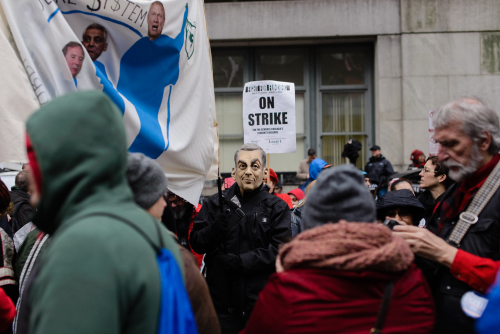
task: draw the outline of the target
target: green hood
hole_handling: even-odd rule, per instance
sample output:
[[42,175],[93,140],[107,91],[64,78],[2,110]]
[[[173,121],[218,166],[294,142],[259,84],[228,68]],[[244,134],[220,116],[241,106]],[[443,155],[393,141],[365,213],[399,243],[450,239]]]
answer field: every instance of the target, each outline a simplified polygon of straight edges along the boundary
[[34,113],[29,119],[26,126],[41,172],[41,198],[32,222],[45,232],[52,233],[65,221],[86,207],[99,203],[109,205],[133,201],[133,197],[125,176],[127,147],[124,127],[120,111],[102,92],[87,91],[69,94],[53,100]]

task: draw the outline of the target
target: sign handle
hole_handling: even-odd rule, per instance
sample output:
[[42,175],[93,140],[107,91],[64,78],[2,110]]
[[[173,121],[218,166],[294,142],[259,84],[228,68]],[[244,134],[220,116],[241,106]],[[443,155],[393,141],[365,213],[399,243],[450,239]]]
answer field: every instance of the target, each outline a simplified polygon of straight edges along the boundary
[[267,155],[266,153],[267,167],[270,168],[270,154],[268,153]]

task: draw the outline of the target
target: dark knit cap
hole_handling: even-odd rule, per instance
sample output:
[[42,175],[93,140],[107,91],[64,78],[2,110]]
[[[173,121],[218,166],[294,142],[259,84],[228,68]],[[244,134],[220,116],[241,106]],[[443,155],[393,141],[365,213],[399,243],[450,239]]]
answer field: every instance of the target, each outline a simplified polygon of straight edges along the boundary
[[8,208],[9,205],[11,201],[11,198],[10,193],[7,187],[1,179],[0,181],[0,212],[1,212]]
[[127,169],[126,174],[128,182],[133,192],[135,201],[138,205],[147,210],[152,207],[167,190],[167,179],[160,165],[154,160],[141,153],[129,153],[128,156]]
[[400,190],[392,191],[388,192],[383,196],[379,200],[376,205],[378,218],[381,220],[385,220],[385,215],[388,210],[392,208],[401,207],[405,207],[411,210],[415,215],[415,219],[419,219],[423,217],[426,211],[425,208],[410,190],[406,189],[402,189]]
[[341,220],[346,220],[349,222],[374,222],[376,216],[375,203],[367,187],[365,186],[363,178],[359,171],[351,164],[346,164],[323,171],[319,176],[315,185],[308,194],[302,217],[302,221],[304,229],[308,229],[331,222],[335,223]]

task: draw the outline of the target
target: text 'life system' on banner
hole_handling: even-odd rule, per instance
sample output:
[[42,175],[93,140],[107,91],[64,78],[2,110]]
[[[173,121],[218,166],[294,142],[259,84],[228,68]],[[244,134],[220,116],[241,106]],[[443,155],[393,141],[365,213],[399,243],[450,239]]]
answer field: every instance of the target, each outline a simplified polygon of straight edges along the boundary
[[295,90],[294,83],[267,80],[265,81],[256,81],[245,84],[243,95],[243,114],[244,142],[256,144],[263,148],[266,153],[291,153],[296,152],[296,135],[295,112]]
[[137,1],[127,0],[72,0],[60,1],[16,0],[2,0],[2,5],[24,66],[41,105],[58,96],[81,90],[102,90],[117,105],[123,115],[130,152],[141,152],[159,162],[164,169],[169,180],[169,189],[192,203],[197,203],[205,180],[209,172],[219,162],[215,155],[218,149],[214,94],[209,44],[202,0]]

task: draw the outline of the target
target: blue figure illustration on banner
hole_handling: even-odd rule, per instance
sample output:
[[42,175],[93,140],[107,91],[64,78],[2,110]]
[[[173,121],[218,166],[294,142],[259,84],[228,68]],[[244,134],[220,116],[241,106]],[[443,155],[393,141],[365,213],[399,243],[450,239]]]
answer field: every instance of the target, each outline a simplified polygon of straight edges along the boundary
[[[147,18],[148,36],[141,38],[125,52],[120,62],[119,78],[116,89],[108,78],[105,66],[96,59],[107,49],[107,31],[102,25],[95,23],[88,26],[84,32],[82,42],[93,61],[104,92],[114,101],[124,115],[125,111],[125,98],[135,107],[140,121],[140,131],[128,150],[132,152],[140,152],[156,160],[169,147],[170,99],[172,88],[177,82],[179,75],[179,65],[180,55],[184,42],[184,33],[188,12],[187,3],[184,14],[182,26],[177,36],[173,38],[162,34],[165,23],[165,12],[163,3],[156,1],[151,4]],[[158,119],[159,110],[162,104],[164,90],[169,87],[167,106],[168,112],[165,137]]]

